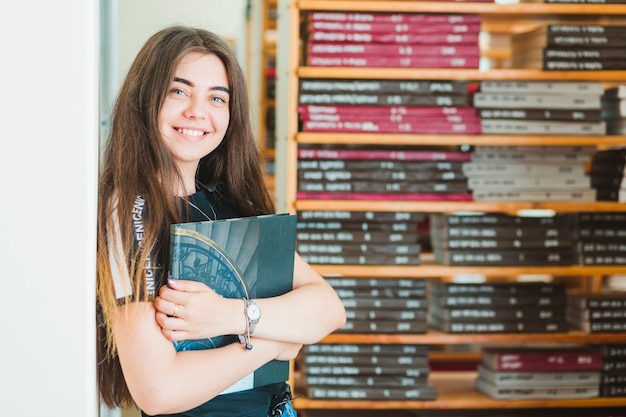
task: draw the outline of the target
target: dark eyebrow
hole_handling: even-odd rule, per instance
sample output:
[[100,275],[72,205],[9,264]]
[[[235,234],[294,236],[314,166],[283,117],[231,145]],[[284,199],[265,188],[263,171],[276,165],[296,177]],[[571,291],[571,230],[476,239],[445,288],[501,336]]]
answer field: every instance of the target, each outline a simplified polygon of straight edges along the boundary
[[[174,77],[174,81],[177,82],[193,87],[194,84],[190,81],[182,78],[176,77]],[[232,94],[229,88],[221,86],[214,86],[209,89],[209,90],[213,90],[222,91],[228,94]]]

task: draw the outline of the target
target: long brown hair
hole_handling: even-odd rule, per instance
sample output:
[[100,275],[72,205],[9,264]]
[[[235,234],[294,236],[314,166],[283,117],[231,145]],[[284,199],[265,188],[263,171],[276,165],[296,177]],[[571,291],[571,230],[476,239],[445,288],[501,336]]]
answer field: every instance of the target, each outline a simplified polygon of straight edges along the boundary
[[[230,122],[221,145],[200,161],[197,179],[216,188],[216,194],[225,200],[244,216],[274,212],[274,206],[263,180],[258,146],[253,135],[250,120],[248,94],[244,75],[231,48],[220,36],[202,29],[174,26],[163,30],[151,36],[136,57],[121,87],[112,113],[111,126],[106,145],[99,182],[97,266],[98,358],[98,378],[102,400],[109,407],[131,404],[132,400],[122,374],[113,339],[113,314],[120,301],[116,299],[111,272],[110,239],[118,221],[124,260],[128,267],[133,294],[122,302],[128,302],[151,299],[145,288],[145,268],[152,253],[163,254],[169,246],[169,225],[181,221],[181,210],[179,201],[172,191],[183,182],[171,155],[160,139],[157,118],[177,66],[183,57],[192,51],[215,55],[224,63],[231,92],[229,105]],[[148,206],[143,215],[144,233],[141,246],[135,244],[132,221],[133,204],[137,196],[142,196]]]

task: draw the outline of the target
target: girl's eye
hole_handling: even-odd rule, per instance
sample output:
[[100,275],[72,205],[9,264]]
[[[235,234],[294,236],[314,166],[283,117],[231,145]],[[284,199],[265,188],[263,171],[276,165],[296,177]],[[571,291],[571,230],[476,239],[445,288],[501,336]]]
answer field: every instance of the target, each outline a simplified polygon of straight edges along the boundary
[[223,98],[219,96],[214,96],[210,98],[210,100],[219,103],[226,103],[226,100]]
[[174,88],[170,90],[170,94],[182,96],[186,95],[186,94],[182,89]]

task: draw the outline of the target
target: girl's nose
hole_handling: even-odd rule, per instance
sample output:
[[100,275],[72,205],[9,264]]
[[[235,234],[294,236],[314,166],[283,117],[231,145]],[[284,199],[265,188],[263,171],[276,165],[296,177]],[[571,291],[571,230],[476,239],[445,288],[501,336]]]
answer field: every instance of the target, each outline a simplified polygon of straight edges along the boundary
[[208,104],[204,100],[199,98],[191,97],[189,101],[188,105],[185,111],[185,116],[189,118],[199,119],[203,119],[207,117],[207,108]]

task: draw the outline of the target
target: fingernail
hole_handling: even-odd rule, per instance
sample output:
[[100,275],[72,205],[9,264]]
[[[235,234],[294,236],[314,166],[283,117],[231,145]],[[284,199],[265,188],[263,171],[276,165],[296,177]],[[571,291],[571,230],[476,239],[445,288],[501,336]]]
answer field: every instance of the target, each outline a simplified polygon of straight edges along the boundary
[[170,286],[173,285],[175,286],[178,282],[178,280],[173,278],[169,278],[168,281],[168,283]]

